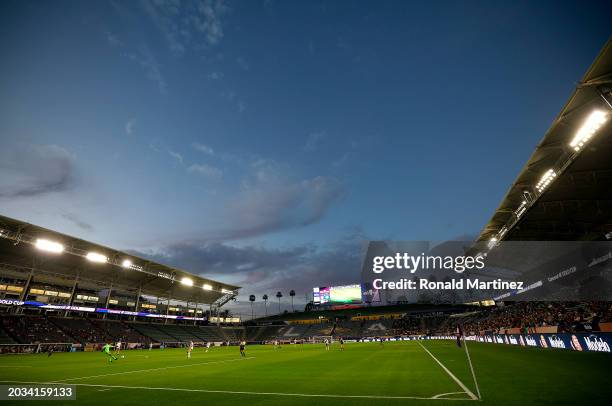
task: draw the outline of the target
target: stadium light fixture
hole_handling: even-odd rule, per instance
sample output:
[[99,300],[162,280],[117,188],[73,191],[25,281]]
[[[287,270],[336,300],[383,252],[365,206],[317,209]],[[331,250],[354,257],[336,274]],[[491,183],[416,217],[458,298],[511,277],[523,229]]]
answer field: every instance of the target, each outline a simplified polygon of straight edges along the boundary
[[187,277],[183,277],[180,282],[181,282],[181,284],[188,286],[193,286],[193,281],[192,279]]
[[37,239],[35,244],[36,248],[41,249],[39,250],[55,253],[61,253],[64,251],[64,247],[62,244],[48,240],[44,239]]
[[226,294],[232,293],[232,291],[230,290],[225,289],[221,289],[221,293]]
[[500,238],[504,236],[507,233],[508,229],[505,225],[501,230],[498,235],[499,235]]
[[104,263],[108,262],[108,258],[105,256],[101,254],[94,252],[90,252],[86,254],[86,259],[92,262],[103,263]]
[[128,259],[124,259],[122,262],[122,267],[125,268],[131,268],[133,265],[132,261]]
[[498,241],[499,240],[495,237],[492,237],[489,241],[487,245],[489,249],[491,249],[495,246]]
[[523,215],[527,208],[526,206],[528,201],[524,200],[521,203],[521,204],[517,210],[515,212],[517,219],[521,217]]
[[542,176],[540,180],[536,185],[536,189],[537,189],[539,193],[542,193],[556,177],[557,176],[556,172],[552,169],[547,170]]
[[605,112],[600,110],[595,110],[588,116],[581,128],[577,131],[569,145],[576,151],[579,151],[593,136],[599,129],[607,120],[607,116]]
[[203,284],[202,288],[205,290],[211,290],[213,289],[212,285],[208,284]]

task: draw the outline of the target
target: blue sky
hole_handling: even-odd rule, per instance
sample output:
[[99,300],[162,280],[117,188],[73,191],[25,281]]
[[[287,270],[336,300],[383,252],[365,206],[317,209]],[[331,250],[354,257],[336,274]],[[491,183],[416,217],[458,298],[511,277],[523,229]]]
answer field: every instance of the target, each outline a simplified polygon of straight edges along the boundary
[[610,5],[603,2],[534,2],[446,1],[435,2],[205,1],[80,2],[76,1],[4,1],[0,6],[0,46],[3,56],[0,66],[0,207],[1,213],[114,247],[135,250],[166,263],[245,286],[244,295],[296,290],[301,300],[313,285],[350,282],[358,278],[362,243],[369,239],[438,240],[477,235],[610,33]]

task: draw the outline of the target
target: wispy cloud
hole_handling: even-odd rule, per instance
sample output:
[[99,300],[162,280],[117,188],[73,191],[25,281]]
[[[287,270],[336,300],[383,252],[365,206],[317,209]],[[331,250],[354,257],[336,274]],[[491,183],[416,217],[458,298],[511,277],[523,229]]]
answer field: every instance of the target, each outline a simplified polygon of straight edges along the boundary
[[76,214],[72,213],[65,213],[60,216],[74,224],[78,227],[86,231],[93,231],[94,227],[90,224],[80,219]]
[[182,165],[184,164],[184,160],[182,155],[181,154],[171,150],[168,151],[168,152],[170,156],[176,160],[180,165]]
[[224,210],[229,225],[218,233],[218,238],[225,239],[236,239],[247,238],[288,229],[303,227],[313,224],[321,220],[333,204],[337,202],[344,194],[344,189],[338,180],[331,177],[321,176],[300,180],[293,179],[284,166],[269,160],[260,160],[253,163],[250,175],[243,181],[240,193],[227,203]]
[[221,169],[205,164],[193,164],[188,168],[188,172],[197,173],[206,177],[214,180],[222,178],[223,173]]
[[166,94],[167,90],[167,84],[159,67],[157,60],[147,46],[143,46],[136,52],[125,52],[127,57],[139,65],[145,72],[147,78],[157,84],[160,93]]
[[49,193],[69,190],[73,186],[74,174],[74,156],[64,148],[56,145],[26,145],[13,148],[4,147],[0,152],[0,198],[32,197]]
[[291,288],[297,290],[296,303],[302,302],[305,294],[311,294],[311,286],[345,284],[358,282],[360,269],[365,245],[365,237],[361,229],[357,228],[348,231],[342,238],[324,247],[311,244],[305,244],[284,248],[268,248],[260,246],[248,245],[238,247],[226,243],[216,242],[179,242],[167,245],[154,254],[140,253],[155,260],[194,272],[198,272],[208,276],[221,275],[239,285],[245,287],[244,295],[256,294],[259,301],[264,293],[270,294],[280,290],[286,295]]
[[168,45],[170,51],[179,56],[183,54],[190,47],[197,50],[218,44],[224,36],[222,18],[230,10],[224,0],[200,0],[185,2],[180,2],[176,0],[163,0],[149,1],[143,0],[141,3],[144,10],[161,34]]
[[126,134],[130,135],[133,133],[135,126],[135,120],[133,117],[126,122],[124,129]]
[[208,79],[213,80],[219,80],[223,78],[223,74],[224,73],[215,71],[210,73],[207,76]]
[[327,135],[325,131],[318,131],[309,134],[306,140],[306,142],[303,148],[304,151],[308,152],[312,152],[316,151],[322,139],[324,139]]
[[338,168],[345,165],[347,162],[350,156],[350,152],[345,152],[337,159],[332,162],[332,166]]
[[195,142],[197,143],[192,143],[192,147],[196,150],[203,153],[210,155],[214,155],[214,149],[204,144]]
[[147,79],[156,83],[161,94],[166,94],[167,88],[167,83],[160,69],[158,61],[148,47],[144,44],[134,50],[128,47],[115,35],[107,32],[107,40],[111,46],[120,50],[122,55],[138,65],[144,70]]
[[105,34],[106,34],[106,38],[109,44],[114,47],[118,47],[123,46],[123,44],[116,35],[108,31],[106,31]]

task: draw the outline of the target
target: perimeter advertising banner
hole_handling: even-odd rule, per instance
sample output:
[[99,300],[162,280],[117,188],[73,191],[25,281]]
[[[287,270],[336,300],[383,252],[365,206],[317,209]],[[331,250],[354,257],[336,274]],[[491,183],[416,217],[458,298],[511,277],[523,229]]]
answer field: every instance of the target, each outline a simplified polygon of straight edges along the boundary
[[520,334],[515,335],[497,334],[493,334],[467,337],[467,340],[488,343],[511,345],[517,345],[525,347],[564,349],[579,351],[585,351],[610,353],[612,345],[612,334],[608,333],[560,333],[556,334]]

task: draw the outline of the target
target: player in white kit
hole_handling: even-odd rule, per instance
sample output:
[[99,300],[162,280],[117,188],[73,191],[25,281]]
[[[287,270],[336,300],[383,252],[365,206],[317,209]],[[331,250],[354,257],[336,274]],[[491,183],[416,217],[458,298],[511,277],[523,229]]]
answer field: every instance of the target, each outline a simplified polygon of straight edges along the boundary
[[187,350],[187,358],[190,359],[191,357],[192,352],[194,347],[194,345],[193,341],[191,341],[188,343]]

